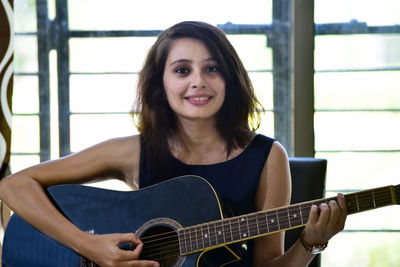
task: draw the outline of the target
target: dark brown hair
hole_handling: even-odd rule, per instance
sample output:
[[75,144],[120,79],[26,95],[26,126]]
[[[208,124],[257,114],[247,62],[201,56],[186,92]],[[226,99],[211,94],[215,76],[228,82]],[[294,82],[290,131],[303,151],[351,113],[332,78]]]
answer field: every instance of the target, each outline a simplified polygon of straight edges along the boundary
[[155,170],[161,170],[169,151],[168,143],[172,140],[179,140],[177,126],[174,113],[168,103],[163,83],[163,76],[166,62],[172,43],[176,40],[182,38],[191,38],[201,41],[207,48],[217,63],[226,85],[224,102],[217,115],[217,129],[226,142],[227,156],[237,147],[244,148],[249,141],[251,130],[257,129],[259,125],[259,112],[261,106],[256,97],[247,72],[233,47],[221,29],[203,22],[188,21],[179,23],[162,32],[150,50],[139,75],[138,90],[136,105],[137,116],[136,125],[146,146],[141,149],[147,149],[151,157]]

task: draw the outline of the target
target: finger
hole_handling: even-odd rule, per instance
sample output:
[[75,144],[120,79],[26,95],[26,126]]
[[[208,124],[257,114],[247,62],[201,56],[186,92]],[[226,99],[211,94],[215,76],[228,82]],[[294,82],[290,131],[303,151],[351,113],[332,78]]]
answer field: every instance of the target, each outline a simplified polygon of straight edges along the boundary
[[117,233],[115,234],[110,234],[110,236],[112,236],[113,241],[120,245],[124,243],[130,243],[134,245],[136,245],[142,243],[140,239],[136,237],[136,235],[132,233]]
[[323,203],[319,205],[320,213],[318,220],[318,224],[323,226],[327,226],[328,223],[330,218],[330,210],[329,206],[325,203]]
[[119,262],[120,261],[127,261],[138,260],[142,251],[143,247],[143,244],[141,243],[134,248],[134,250],[127,250],[119,249],[117,253]]
[[121,234],[118,234],[118,238],[121,242],[119,243],[130,242],[134,244],[140,244],[141,242],[139,238],[133,233],[125,233]]
[[134,256],[137,260],[138,259],[142,251],[143,247],[143,243],[139,243],[141,244],[138,244],[134,250],[130,252],[134,255]]
[[341,193],[340,192],[337,196],[338,201],[338,205],[339,205],[341,209],[347,213],[347,207],[346,200],[343,194]]
[[[135,234],[131,233],[126,233],[128,234],[115,234],[116,242],[118,245],[118,256],[121,261],[128,261],[135,260],[139,259],[139,257],[142,251],[143,243],[137,238]],[[128,249],[124,249],[120,246],[125,244],[123,243],[128,243],[132,244],[128,246]]]
[[154,261],[143,260],[141,261],[133,261],[132,264],[136,264],[133,266],[144,267],[158,267],[160,266],[158,262]]
[[129,267],[133,266],[138,267],[159,267],[160,265],[159,263],[155,261],[145,260],[134,260],[132,261],[127,261],[119,262],[117,266],[120,267]]
[[338,223],[340,218],[341,210],[338,204],[335,200],[331,200],[328,204],[330,209],[330,219],[328,223],[328,227],[332,229],[334,229],[338,228]]
[[341,193],[339,193],[337,197],[338,201],[338,204],[341,210],[340,219],[339,217],[338,224],[340,225],[340,229],[343,230],[345,225],[345,223],[347,216],[347,206],[345,196]]
[[318,221],[318,208],[317,206],[313,204],[310,209],[310,215],[309,213],[308,223],[311,224],[316,224]]

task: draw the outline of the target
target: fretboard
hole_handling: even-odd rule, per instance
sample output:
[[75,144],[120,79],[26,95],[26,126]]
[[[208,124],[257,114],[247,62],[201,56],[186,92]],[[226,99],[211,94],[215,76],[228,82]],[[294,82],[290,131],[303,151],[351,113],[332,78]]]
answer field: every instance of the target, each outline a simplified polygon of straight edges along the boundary
[[[307,223],[311,206],[314,204],[319,205],[323,203],[327,203],[331,200],[336,200],[336,197],[328,198],[305,202],[281,208],[253,213],[249,214],[196,225],[180,229],[178,233],[181,255],[188,254],[203,250],[258,237],[303,226]],[[399,203],[400,197],[400,185],[395,186],[389,186],[347,194],[345,196],[348,214],[352,214]]]

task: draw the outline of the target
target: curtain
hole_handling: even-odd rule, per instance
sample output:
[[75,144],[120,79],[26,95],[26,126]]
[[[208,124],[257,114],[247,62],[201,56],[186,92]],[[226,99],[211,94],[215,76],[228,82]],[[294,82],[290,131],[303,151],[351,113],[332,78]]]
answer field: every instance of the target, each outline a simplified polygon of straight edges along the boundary
[[[0,0],[0,108],[0,162],[1,166],[0,171],[0,179],[6,176],[10,173],[10,168],[9,164],[10,160],[11,132],[12,106],[11,107],[12,99],[13,77],[13,25],[13,0]],[[0,203],[1,210],[0,213],[1,218],[0,233],[0,241],[2,241],[4,233],[5,226],[10,216],[10,210],[2,203]]]
[[0,159],[1,165],[0,174],[0,178],[2,178],[8,173],[9,169],[11,134],[11,120],[12,116],[11,111],[11,104],[13,80],[13,66],[12,62],[13,58],[13,19],[12,0],[1,0],[0,11],[0,93],[0,102],[1,106],[0,115]]

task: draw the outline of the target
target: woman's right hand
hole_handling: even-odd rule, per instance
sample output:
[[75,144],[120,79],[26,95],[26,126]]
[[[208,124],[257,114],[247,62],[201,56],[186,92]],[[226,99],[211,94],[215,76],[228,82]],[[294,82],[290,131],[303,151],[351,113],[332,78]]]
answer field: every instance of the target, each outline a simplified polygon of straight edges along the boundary
[[[80,244],[81,249],[78,252],[102,267],[116,267],[114,266],[122,267],[127,266],[150,267],[158,267],[159,263],[155,261],[145,260],[139,260],[139,256],[143,248],[143,243],[132,233],[126,233],[122,234],[116,233],[116,234],[90,235],[85,242]],[[133,244],[134,250],[125,250],[120,248],[119,246],[124,243],[129,243]]]

